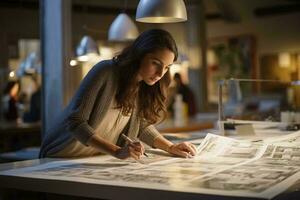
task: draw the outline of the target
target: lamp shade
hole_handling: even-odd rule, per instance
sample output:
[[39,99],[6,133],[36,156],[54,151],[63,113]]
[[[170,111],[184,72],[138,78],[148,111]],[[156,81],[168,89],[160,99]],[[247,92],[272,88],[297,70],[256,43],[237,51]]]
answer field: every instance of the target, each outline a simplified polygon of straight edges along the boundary
[[32,52],[34,53],[30,53],[23,62],[22,61],[17,71],[17,75],[20,77],[26,74],[42,73],[41,72],[41,67],[39,58],[37,54],[38,53]]
[[186,21],[187,20],[187,16],[185,4],[183,0],[140,0],[140,1],[137,8],[136,15],[136,21],[148,23],[169,23]]
[[121,13],[115,18],[111,25],[109,29],[108,38],[109,41],[128,41],[136,39],[136,38],[139,34],[139,32],[135,24],[127,14],[123,13]]
[[76,55],[79,61],[86,61],[90,58],[87,58],[91,55],[99,55],[99,50],[97,45],[95,41],[89,36],[84,36],[80,42],[76,50]]

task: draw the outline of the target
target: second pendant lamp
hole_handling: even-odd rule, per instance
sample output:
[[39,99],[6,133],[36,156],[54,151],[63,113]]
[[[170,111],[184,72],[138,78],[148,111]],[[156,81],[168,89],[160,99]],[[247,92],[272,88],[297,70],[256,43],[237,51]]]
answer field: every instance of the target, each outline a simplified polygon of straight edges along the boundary
[[126,13],[120,13],[114,20],[110,26],[108,34],[108,40],[111,41],[128,41],[136,39],[136,38],[139,34],[138,28],[137,28],[135,24]]
[[81,61],[88,61],[90,56],[98,56],[99,54],[99,52],[98,47],[96,43],[91,37],[86,35],[81,40],[79,45],[76,50],[76,55],[78,60]]

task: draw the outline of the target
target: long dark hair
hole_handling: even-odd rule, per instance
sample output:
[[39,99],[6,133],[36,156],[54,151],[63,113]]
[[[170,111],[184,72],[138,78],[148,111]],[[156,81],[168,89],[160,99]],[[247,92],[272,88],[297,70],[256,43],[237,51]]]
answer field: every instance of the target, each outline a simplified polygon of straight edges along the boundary
[[[118,55],[114,59],[118,66],[120,77],[119,75],[118,89],[116,95],[117,107],[122,109],[122,114],[127,115],[131,113],[137,102],[139,117],[147,121],[148,123],[153,124],[166,116],[166,106],[167,90],[171,80],[169,71],[157,82],[151,86],[147,85],[143,80],[137,83],[136,77],[137,77],[141,62],[145,55],[160,50],[167,49],[174,53],[174,61],[177,61],[178,53],[176,44],[170,33],[161,29],[151,29],[140,34],[138,38]],[[138,101],[136,102],[137,97],[138,97]]]

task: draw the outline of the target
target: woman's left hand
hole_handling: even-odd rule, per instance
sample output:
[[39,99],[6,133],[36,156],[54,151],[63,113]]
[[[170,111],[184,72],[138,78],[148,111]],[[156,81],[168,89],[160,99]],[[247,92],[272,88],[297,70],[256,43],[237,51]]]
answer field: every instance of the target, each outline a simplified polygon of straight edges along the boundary
[[190,158],[196,155],[197,151],[196,146],[189,142],[181,142],[183,143],[174,144],[169,147],[167,151],[172,154],[182,157],[186,158]]

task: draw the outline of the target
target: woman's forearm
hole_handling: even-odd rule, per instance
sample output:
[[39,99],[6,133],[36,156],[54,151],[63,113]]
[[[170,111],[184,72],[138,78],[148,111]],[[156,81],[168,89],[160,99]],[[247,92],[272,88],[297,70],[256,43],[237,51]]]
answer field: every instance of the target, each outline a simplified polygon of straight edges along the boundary
[[119,151],[120,147],[109,142],[108,142],[99,136],[98,135],[94,135],[88,140],[87,144],[101,151],[111,155],[115,156],[118,149]]
[[162,136],[158,136],[160,137],[156,137],[154,141],[153,146],[155,147],[163,150],[169,152],[171,146],[174,145],[174,144]]

